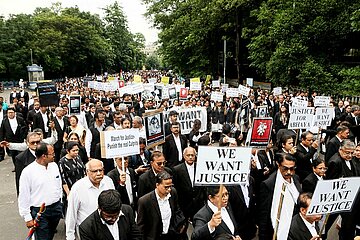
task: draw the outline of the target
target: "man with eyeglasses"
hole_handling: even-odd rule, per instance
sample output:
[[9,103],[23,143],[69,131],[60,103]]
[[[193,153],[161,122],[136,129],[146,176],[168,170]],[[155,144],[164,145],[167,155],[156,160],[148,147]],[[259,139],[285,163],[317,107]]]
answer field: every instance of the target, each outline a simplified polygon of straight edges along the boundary
[[98,198],[98,208],[80,224],[79,228],[80,236],[82,240],[130,240],[141,240],[142,236],[135,222],[134,214],[132,208],[128,205],[122,203],[120,193],[112,189],[101,192]]
[[86,170],[87,176],[83,178],[78,181],[73,185],[69,195],[68,202],[68,207],[65,220],[66,226],[66,240],[75,240],[75,229],[77,233],[79,233],[78,228],[81,223],[93,212],[97,209],[97,199],[101,192],[105,190],[111,189],[115,189],[112,180],[108,176],[104,175],[104,167],[102,161],[95,159],[91,159],[86,165]]
[[36,161],[33,162],[24,169],[20,177],[19,186],[19,198],[18,196],[19,213],[26,223],[27,228],[34,227],[35,224],[34,219],[36,218],[42,204],[45,203],[45,211],[40,215],[38,223],[40,225],[36,228],[35,235],[35,239],[43,239],[49,240],[53,239],[57,226],[63,215],[61,199],[62,195],[62,183],[60,173],[57,165],[54,161],[54,155],[55,155],[53,146],[45,143],[39,143],[35,148]]
[[150,169],[144,173],[140,175],[138,182],[138,198],[139,198],[148,193],[154,190],[154,189],[156,185],[156,175],[161,172],[165,170],[166,171],[172,175],[172,171],[169,168],[165,167],[166,163],[166,161],[163,153],[159,151],[155,151],[151,154],[150,159]]
[[309,131],[307,131],[301,134],[301,143],[298,144],[296,150],[295,156],[297,160],[297,164],[296,173],[299,177],[301,183],[312,171],[312,165],[313,157],[317,150],[319,143],[318,145],[318,140],[314,141],[313,138],[313,134]]
[[[278,170],[272,173],[269,178],[262,182],[260,186],[258,209],[259,240],[270,240],[273,238],[274,230],[278,224],[276,221],[281,194],[283,194],[284,200],[282,207],[282,213],[281,217],[283,219],[279,221],[279,224],[285,224],[280,227],[289,230],[290,224],[290,219],[292,218],[299,194],[302,193],[299,178],[295,173],[296,165],[296,158],[286,153],[280,153],[277,159]],[[277,235],[277,239],[287,239],[287,233],[285,230],[283,234]],[[281,190],[285,188],[285,192]]]
[[138,207],[138,212],[137,223],[140,230],[147,240],[179,240],[183,238],[181,237],[185,230],[185,218],[178,205],[178,197],[175,188],[173,188],[172,177],[167,171],[161,171],[156,176],[156,189],[139,198]]
[[[355,165],[352,160],[353,154],[355,150],[355,144],[350,140],[346,139],[342,141],[342,142],[338,153],[333,155],[330,159],[328,163],[328,168],[326,176],[327,179],[334,179],[359,176],[359,174]],[[341,228],[339,234],[340,239],[354,239],[355,226],[354,219],[352,219],[352,212],[347,213],[341,213],[342,221]],[[326,230],[325,228],[326,234],[330,228],[332,224],[336,219],[339,214],[331,214],[326,225]]]

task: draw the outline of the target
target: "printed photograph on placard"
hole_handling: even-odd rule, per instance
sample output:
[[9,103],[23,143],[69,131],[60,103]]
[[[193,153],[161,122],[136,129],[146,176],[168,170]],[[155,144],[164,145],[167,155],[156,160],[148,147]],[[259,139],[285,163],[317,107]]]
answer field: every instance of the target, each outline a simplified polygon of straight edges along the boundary
[[272,118],[254,118],[253,123],[253,125],[251,133],[250,146],[267,146],[270,140],[272,128],[273,120]]
[[260,106],[258,107],[257,108],[257,117],[263,118],[268,117],[268,110],[267,106]]
[[160,144],[164,142],[165,136],[163,125],[163,112],[161,111],[153,111],[155,112],[150,112],[145,114],[144,116],[145,130],[146,128],[147,145],[148,147],[152,147]]

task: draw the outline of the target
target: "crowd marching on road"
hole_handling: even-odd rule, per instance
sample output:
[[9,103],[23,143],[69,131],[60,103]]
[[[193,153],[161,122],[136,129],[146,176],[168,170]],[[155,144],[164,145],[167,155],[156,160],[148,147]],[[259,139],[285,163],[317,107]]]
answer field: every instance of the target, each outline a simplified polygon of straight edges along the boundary
[[[360,197],[355,198],[351,211],[332,214],[326,219],[321,215],[307,215],[317,184],[323,180],[360,177],[360,107],[343,99],[328,98],[327,106],[331,109],[329,125],[321,128],[299,122],[300,127],[294,128],[291,115],[295,113],[299,103],[304,108],[316,107],[317,92],[309,93],[303,91],[291,92],[287,90],[274,91],[246,86],[247,93],[228,94],[226,84],[218,85],[209,79],[203,80],[201,89],[195,90],[175,75],[167,77],[164,72],[152,71],[140,71],[111,76],[97,76],[81,78],[66,78],[61,82],[55,82],[58,104],[47,105],[39,95],[28,92],[23,88],[13,88],[9,96],[0,95],[0,163],[8,155],[12,160],[19,213],[24,222],[18,224],[25,228],[34,229],[34,238],[43,240],[56,238],[58,223],[64,219],[66,240],[83,239],[146,240],[221,239],[250,240],[256,238],[262,240],[273,239],[274,233],[279,240],[305,240],[334,239],[327,234],[335,222],[340,240],[351,240],[360,235]],[[248,147],[254,120],[259,117],[272,118],[272,126],[267,146],[262,148],[252,148],[250,166],[246,184],[203,186],[195,184],[199,146]],[[105,158],[101,144],[101,132],[121,129],[135,129],[139,131],[139,154],[116,158]],[[284,199],[287,211],[279,221],[286,224],[285,236],[272,219],[277,192],[281,192],[282,186],[286,188]],[[158,147],[147,147],[149,135],[158,134],[159,128],[164,130],[164,142]],[[145,122],[145,115],[159,109],[164,112],[164,119],[153,118]],[[80,96],[79,112],[73,113],[71,96]],[[201,109],[190,120],[183,115],[188,109]],[[118,91],[99,86],[110,81],[117,83]],[[131,85],[141,86],[141,90],[134,92],[128,90]]]

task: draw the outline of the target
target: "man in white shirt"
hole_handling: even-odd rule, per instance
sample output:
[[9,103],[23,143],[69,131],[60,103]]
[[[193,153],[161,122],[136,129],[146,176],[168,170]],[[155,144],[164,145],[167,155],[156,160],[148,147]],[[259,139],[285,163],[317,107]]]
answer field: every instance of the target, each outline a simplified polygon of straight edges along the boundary
[[36,239],[53,239],[57,225],[62,217],[62,205],[61,201],[62,193],[62,183],[60,173],[57,164],[53,162],[55,153],[53,147],[45,143],[39,143],[35,149],[36,160],[25,168],[20,176],[19,193],[18,201],[19,213],[26,223],[27,228],[32,228],[35,224],[34,219],[36,218],[42,204],[46,205],[46,211],[41,214],[38,222],[39,226],[36,228],[35,235]]
[[318,225],[316,223],[321,219],[322,215],[306,215],[309,206],[312,198],[312,193],[303,193],[299,195],[298,201],[298,205],[300,209],[299,213],[295,215],[292,219],[291,226],[289,231],[288,240],[321,240],[320,236],[318,235],[319,229]]
[[137,116],[136,115],[133,119],[132,126],[133,128],[137,128],[138,129],[140,134],[139,136],[145,139],[146,139],[146,135],[145,126],[143,125],[143,121],[141,117]]
[[103,164],[100,160],[92,159],[86,164],[86,168],[87,176],[76,182],[72,187],[68,200],[68,207],[65,221],[66,223],[66,240],[75,240],[75,230],[91,213],[97,209],[97,200],[99,195],[103,190],[114,189],[114,186],[112,181],[108,176],[104,176],[104,169]]

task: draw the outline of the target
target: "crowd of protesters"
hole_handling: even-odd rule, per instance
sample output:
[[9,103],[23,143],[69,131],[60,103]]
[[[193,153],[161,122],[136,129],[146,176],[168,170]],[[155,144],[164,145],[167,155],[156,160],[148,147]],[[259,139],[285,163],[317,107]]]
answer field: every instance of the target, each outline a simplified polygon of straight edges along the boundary
[[[211,88],[211,81],[200,91],[189,91],[187,98],[164,99],[127,93],[120,96],[118,91],[108,92],[88,88],[83,78],[67,78],[62,82],[56,82],[59,104],[51,106],[43,106],[38,96],[23,89],[14,88],[7,100],[0,96],[0,162],[8,154],[13,160],[20,215],[28,228],[34,227],[37,214],[45,202],[46,209],[39,219],[35,233],[36,239],[52,239],[60,219],[65,217],[66,229],[66,239],[165,239],[188,239],[188,228],[192,224],[191,239],[252,239],[257,235],[260,240],[273,239],[275,227],[270,218],[274,192],[280,181],[286,182],[293,199],[293,211],[285,221],[291,223],[287,239],[325,239],[332,224],[336,222],[341,240],[349,240],[360,235],[360,202],[358,197],[351,212],[332,214],[328,220],[324,232],[320,234],[318,224],[324,221],[322,216],[307,216],[306,213],[318,180],[360,176],[360,107],[344,100],[331,100],[330,105],[334,107],[334,117],[328,129],[303,129],[296,131],[288,129],[292,102],[295,98],[307,101],[309,107],[313,106],[316,93],[309,94],[304,91],[291,92],[285,91],[275,96],[273,91],[252,87],[248,96],[228,97],[216,102],[211,100],[211,93],[222,88]],[[253,148],[249,179],[245,185],[225,186],[220,192],[220,187],[194,186],[194,174],[196,170],[197,148],[202,145],[241,147],[248,145],[248,134],[254,118],[264,116],[274,118],[270,142],[266,148]],[[123,158],[109,159],[101,157],[100,132],[130,128],[139,129],[140,154]],[[169,113],[168,123],[164,124],[165,141],[160,150],[147,148],[145,125],[142,116],[145,112],[161,108]],[[207,122],[195,121],[190,134],[182,134],[178,118],[178,110],[205,106],[207,115]],[[153,78],[160,83],[164,72],[150,71],[121,73],[118,78],[131,85],[134,74],[139,74],[144,83]],[[76,115],[70,115],[69,101],[71,95],[81,95],[81,113]],[[184,84],[184,80],[170,73],[170,85]],[[206,125],[206,131],[200,133],[201,125]],[[266,108],[265,116],[258,111]]]

